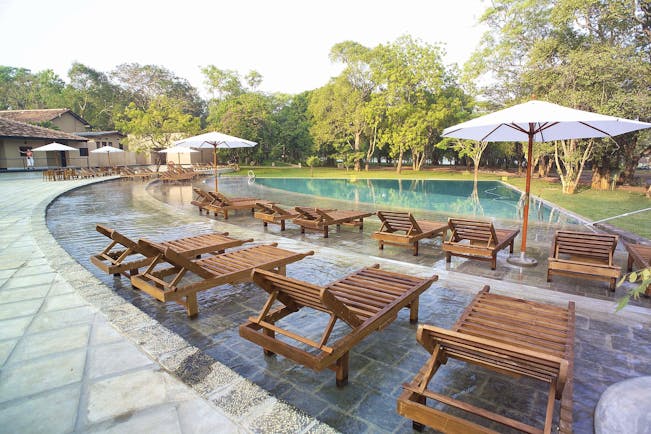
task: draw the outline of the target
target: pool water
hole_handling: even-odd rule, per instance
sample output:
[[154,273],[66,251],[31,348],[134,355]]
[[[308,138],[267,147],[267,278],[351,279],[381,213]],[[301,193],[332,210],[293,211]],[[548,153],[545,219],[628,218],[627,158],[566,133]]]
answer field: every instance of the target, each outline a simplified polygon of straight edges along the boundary
[[[301,179],[257,178],[255,182],[266,187],[302,194],[348,201],[357,204],[362,203],[411,210],[416,209],[450,214],[487,217],[496,219],[517,220],[522,219],[523,209],[522,193],[498,181],[477,181],[476,188],[473,181],[368,179],[360,180],[336,179]],[[575,219],[534,199],[530,205],[529,220],[555,224],[578,224]]]

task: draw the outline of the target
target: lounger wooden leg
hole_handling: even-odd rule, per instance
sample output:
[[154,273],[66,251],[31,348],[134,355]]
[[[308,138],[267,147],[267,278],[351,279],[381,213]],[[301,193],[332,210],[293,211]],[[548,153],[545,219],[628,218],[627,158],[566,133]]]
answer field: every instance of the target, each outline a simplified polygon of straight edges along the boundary
[[614,292],[616,287],[616,280],[615,278],[611,278],[609,288],[611,292]]
[[[272,330],[265,328],[263,328],[263,334],[273,339],[275,338],[275,332]],[[268,349],[264,348],[263,347],[263,352],[265,356],[274,356],[275,354],[274,352]]]
[[514,242],[511,242],[510,245],[510,253],[514,253]]
[[551,282],[551,274],[549,269],[548,267],[547,276],[547,282]]
[[410,307],[410,323],[414,324],[418,322],[419,301],[419,298],[417,298],[411,302]]
[[285,220],[281,220],[280,226],[280,230],[283,231],[285,230]]
[[324,233],[324,238],[328,238],[329,236],[328,226],[326,226],[328,225],[324,226],[323,235]]
[[630,272],[632,271],[634,261],[632,255],[628,254],[627,265],[627,271]]
[[268,223],[267,222],[263,222],[263,227],[265,227],[265,229],[268,225]]
[[496,268],[496,256],[493,256],[491,263],[491,270],[495,270]]
[[379,245],[379,249],[382,250],[384,249],[384,245],[383,241],[379,240],[381,241],[378,241]]
[[186,296],[186,309],[188,317],[192,318],[198,315],[198,305],[196,293],[194,293]]
[[305,232],[305,227],[301,226],[301,234],[304,234]]
[[451,262],[451,254],[447,252],[446,253],[446,262],[449,263]]
[[226,219],[224,220],[228,219],[228,210],[223,210],[224,219]]
[[[412,421],[412,429],[420,432],[423,431],[423,430],[425,426],[422,424],[418,422],[414,421]],[[416,402],[425,406],[426,404],[426,397],[422,395],[417,395],[415,400]]]
[[349,358],[349,352],[347,352],[339,358],[336,362],[336,386],[341,387],[345,386],[348,382]]
[[418,241],[416,241],[415,243],[414,241],[413,250],[413,256],[418,256]]

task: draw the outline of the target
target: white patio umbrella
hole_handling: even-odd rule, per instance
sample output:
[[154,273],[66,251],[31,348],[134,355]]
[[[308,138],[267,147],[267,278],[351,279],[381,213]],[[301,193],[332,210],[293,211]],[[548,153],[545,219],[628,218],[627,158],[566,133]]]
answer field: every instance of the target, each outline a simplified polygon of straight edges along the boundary
[[218,132],[210,132],[180,140],[175,142],[175,145],[181,147],[188,147],[198,149],[209,148],[213,148],[213,165],[215,180],[215,191],[218,191],[217,162],[217,149],[227,149],[253,147],[258,143]]
[[536,265],[536,260],[526,257],[526,248],[530,189],[532,149],[533,142],[541,142],[557,140],[609,137],[651,127],[651,123],[625,119],[574,109],[542,101],[533,100],[528,102],[516,105],[445,129],[441,136],[492,142],[517,141],[528,141],[528,153],[526,177],[525,202],[522,230],[522,241],[520,255],[510,257],[509,262],[518,265]]
[[184,154],[188,153],[199,152],[195,150],[187,147],[174,146],[172,147],[157,151],[163,153],[172,154],[176,153],[178,157],[178,161],[180,165],[180,154]]
[[[79,151],[79,149],[72,147],[57,142],[53,142],[46,145],[32,149],[33,152],[38,152],[59,151]],[[59,160],[59,166],[61,166],[61,163],[59,159],[59,154],[57,154],[57,160]]]
[[[110,158],[110,154],[113,153],[120,153],[124,152],[124,150],[110,146],[104,146],[99,148],[98,148],[91,151],[89,152],[98,154],[105,153],[107,156],[108,162],[108,166],[111,166]],[[126,161],[125,164],[126,166]]]

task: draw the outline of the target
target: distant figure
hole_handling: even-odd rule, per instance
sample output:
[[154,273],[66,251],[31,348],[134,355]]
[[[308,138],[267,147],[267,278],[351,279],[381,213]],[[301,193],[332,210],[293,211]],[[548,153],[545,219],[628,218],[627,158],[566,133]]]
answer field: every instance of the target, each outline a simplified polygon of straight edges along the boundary
[[33,170],[34,162],[32,149],[28,149],[25,154],[26,158],[27,168],[27,170]]

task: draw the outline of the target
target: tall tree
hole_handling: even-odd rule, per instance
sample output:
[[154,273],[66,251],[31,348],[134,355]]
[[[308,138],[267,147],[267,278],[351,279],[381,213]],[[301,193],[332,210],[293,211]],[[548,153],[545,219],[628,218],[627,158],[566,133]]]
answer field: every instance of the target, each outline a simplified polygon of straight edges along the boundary
[[159,96],[151,101],[145,110],[141,109],[133,101],[122,113],[117,116],[116,125],[119,129],[129,135],[127,142],[134,145],[138,151],[144,151],[169,147],[175,138],[182,134],[190,135],[195,134],[200,130],[200,122],[198,118],[184,112],[176,101],[165,96]]
[[128,93],[131,100],[137,108],[145,111],[152,101],[160,97],[165,97],[176,102],[183,112],[197,116],[201,116],[205,108],[197,90],[185,79],[177,76],[171,71],[161,66],[155,65],[141,65],[137,63],[126,63],[117,66],[110,74],[113,81],[124,91]]

